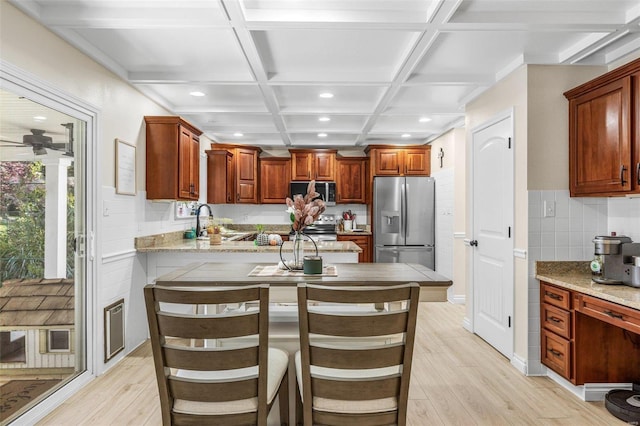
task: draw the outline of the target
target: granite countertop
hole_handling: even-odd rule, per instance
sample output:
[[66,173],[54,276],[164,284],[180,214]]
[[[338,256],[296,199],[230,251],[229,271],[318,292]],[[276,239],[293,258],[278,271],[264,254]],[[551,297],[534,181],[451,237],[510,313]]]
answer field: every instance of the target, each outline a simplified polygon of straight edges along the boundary
[[358,228],[362,230],[358,231],[338,231],[336,232],[338,236],[371,236],[372,232],[363,228]]
[[589,268],[589,262],[538,261],[536,264],[536,279],[565,288],[635,309],[640,310],[640,288],[636,288],[624,285],[607,285],[595,283],[591,279],[591,272]]
[[[209,245],[206,240],[180,239],[142,247],[136,246],[137,252],[161,252],[200,253],[207,252],[214,253],[235,252],[258,253],[280,253],[280,246],[261,246],[255,245],[253,241],[224,241],[218,245]],[[357,245],[351,241],[324,241],[316,243],[320,253],[333,252],[350,252],[359,253],[363,250]],[[285,241],[282,248],[282,252],[292,252],[293,243],[289,241]],[[310,252],[314,251],[313,243],[305,242],[305,252]]]

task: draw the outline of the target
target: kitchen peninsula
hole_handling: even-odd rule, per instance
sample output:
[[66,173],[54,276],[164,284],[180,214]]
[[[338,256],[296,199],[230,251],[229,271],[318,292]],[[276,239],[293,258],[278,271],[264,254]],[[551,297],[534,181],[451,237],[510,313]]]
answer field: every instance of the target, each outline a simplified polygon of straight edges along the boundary
[[[256,246],[253,241],[236,241],[228,240],[216,245],[212,245],[192,239],[182,239],[182,233],[173,233],[137,238],[135,243],[137,252],[146,254],[147,283],[152,283],[159,276],[170,272],[195,262],[209,262],[244,263],[248,262],[277,264],[280,259],[280,246]],[[325,264],[330,263],[358,263],[358,257],[362,250],[358,245],[351,241],[317,241],[318,253],[323,259]],[[284,258],[292,258],[292,242],[284,241],[282,248]],[[315,248],[311,242],[305,242],[305,254],[315,254]]]

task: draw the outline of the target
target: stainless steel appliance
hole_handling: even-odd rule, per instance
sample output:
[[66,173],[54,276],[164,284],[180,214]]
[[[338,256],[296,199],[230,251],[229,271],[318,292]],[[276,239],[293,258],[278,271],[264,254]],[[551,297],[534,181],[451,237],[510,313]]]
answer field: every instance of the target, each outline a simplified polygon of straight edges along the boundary
[[373,234],[375,250],[373,261],[383,263],[394,263],[401,262],[421,264],[435,270],[435,179],[428,177],[375,177],[373,185],[373,217],[374,225]]
[[[303,229],[303,232],[315,241],[337,241],[337,234],[336,230],[337,220],[335,215],[329,214],[321,214],[313,224],[309,225]],[[293,231],[289,234],[293,236]]]
[[[316,192],[320,193],[320,198],[324,201],[326,206],[335,206],[336,202],[336,182],[316,182],[315,184]],[[306,195],[309,182],[307,181],[291,181],[290,184],[290,192],[291,199],[296,194]]]
[[600,275],[594,276],[592,281],[602,284],[623,284],[635,287],[640,287],[640,262],[637,260],[640,255],[640,243],[633,243],[629,237],[623,236],[612,235],[610,236],[596,236],[593,241],[594,245],[594,254],[601,259],[600,271]]

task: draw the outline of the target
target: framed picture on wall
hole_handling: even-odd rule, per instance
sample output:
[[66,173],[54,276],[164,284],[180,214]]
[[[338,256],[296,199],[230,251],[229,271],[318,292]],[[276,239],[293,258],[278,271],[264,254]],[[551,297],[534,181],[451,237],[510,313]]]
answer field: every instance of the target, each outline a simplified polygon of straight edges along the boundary
[[136,195],[136,147],[133,145],[119,139],[115,139],[115,177],[116,183],[115,188],[117,194],[132,195]]

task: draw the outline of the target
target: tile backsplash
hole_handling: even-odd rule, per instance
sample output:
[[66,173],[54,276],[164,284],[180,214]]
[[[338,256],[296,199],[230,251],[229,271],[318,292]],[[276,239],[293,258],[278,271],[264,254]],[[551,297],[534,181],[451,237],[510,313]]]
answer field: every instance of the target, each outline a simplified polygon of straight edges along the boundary
[[610,198],[608,202],[608,228],[610,232],[615,231],[619,235],[625,235],[629,237],[635,242],[640,242],[640,198],[626,198],[620,197],[618,198]]
[[[630,237],[634,242],[640,242],[640,198],[626,198],[622,197],[610,198],[571,198],[567,190],[556,191],[529,191],[528,196],[529,203],[528,268],[528,284],[529,334],[527,374],[544,374],[545,369],[540,362],[540,306],[539,283],[535,278],[535,261],[540,260],[556,260],[560,261],[577,260],[592,260],[594,248],[592,240],[596,235],[607,235],[611,232]],[[553,215],[549,215],[549,206],[553,211]]]
[[557,191],[529,191],[529,242],[528,252],[530,261],[541,260],[590,260],[593,255],[593,238],[597,235],[606,235],[608,231],[608,198],[569,198],[569,191],[563,190]]

